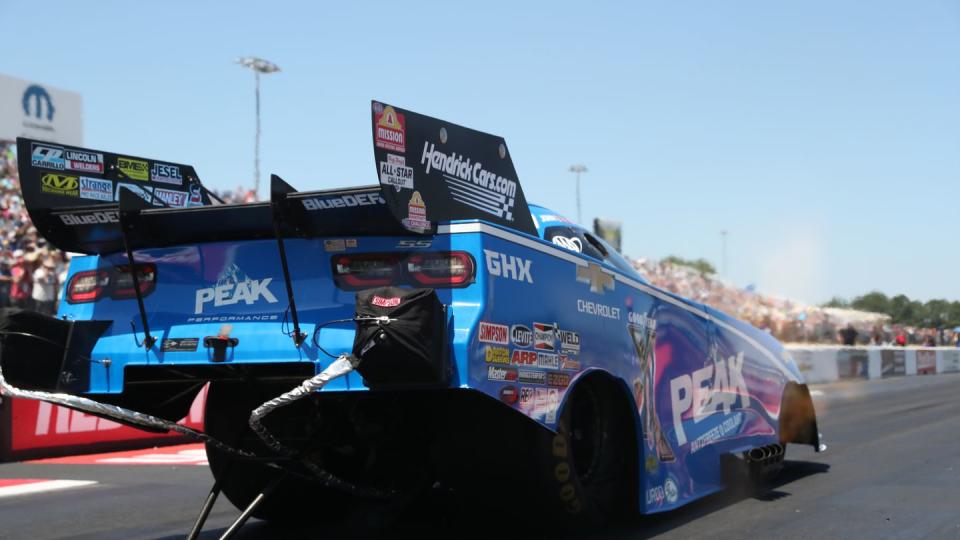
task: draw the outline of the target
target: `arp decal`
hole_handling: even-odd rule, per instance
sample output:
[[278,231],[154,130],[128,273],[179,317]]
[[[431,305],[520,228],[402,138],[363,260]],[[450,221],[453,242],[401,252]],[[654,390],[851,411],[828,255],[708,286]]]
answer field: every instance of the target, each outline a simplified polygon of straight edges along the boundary
[[513,350],[511,358],[511,363],[515,365],[528,366],[533,366],[537,365],[537,352],[533,351]]

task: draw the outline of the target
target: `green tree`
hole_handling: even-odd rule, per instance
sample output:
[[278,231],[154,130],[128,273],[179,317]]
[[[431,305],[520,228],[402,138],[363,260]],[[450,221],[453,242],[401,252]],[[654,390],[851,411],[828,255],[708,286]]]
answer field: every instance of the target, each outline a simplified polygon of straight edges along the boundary
[[827,302],[822,305],[822,307],[841,308],[850,308],[850,302],[842,297],[834,296]]
[[701,273],[708,274],[716,274],[716,269],[710,262],[703,258],[695,259],[686,259],[673,255],[663,258],[664,262],[687,267],[692,268]]
[[887,296],[881,292],[877,291],[872,291],[862,296],[856,297],[850,305],[854,308],[860,310],[878,313],[889,313],[890,302]]

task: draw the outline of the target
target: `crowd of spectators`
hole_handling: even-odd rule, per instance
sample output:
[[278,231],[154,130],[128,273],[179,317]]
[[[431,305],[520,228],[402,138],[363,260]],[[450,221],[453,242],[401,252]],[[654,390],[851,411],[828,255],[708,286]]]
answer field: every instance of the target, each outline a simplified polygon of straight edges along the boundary
[[0,307],[18,307],[32,309],[49,314],[55,314],[58,294],[66,277],[69,258],[66,254],[48,246],[46,240],[38,235],[29,218],[21,197],[14,145],[2,144],[0,148]]
[[922,328],[893,324],[887,315],[847,309],[817,307],[801,302],[760,294],[750,288],[740,288],[712,274],[703,273],[689,266],[642,258],[632,261],[635,267],[651,284],[730,314],[772,334],[785,343],[807,343],[872,345],[956,345],[960,336],[951,329]]

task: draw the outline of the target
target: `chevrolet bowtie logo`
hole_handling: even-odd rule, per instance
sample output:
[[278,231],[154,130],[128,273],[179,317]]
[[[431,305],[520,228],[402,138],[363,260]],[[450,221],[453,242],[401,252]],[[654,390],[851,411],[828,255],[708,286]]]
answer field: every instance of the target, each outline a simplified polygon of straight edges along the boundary
[[602,294],[607,290],[614,290],[614,279],[613,275],[604,270],[600,265],[590,262],[586,267],[582,266],[578,266],[576,270],[578,282],[589,283],[591,292]]

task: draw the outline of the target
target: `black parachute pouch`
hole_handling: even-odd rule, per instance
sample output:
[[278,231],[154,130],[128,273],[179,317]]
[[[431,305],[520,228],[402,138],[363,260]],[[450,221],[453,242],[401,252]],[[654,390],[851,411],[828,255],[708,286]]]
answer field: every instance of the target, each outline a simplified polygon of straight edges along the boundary
[[403,386],[441,386],[449,381],[446,308],[439,300],[434,289],[408,289],[393,287],[382,287],[360,291],[356,294],[356,333],[352,353],[362,360],[357,369],[370,388],[385,388]]

